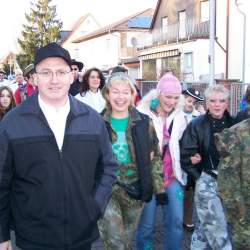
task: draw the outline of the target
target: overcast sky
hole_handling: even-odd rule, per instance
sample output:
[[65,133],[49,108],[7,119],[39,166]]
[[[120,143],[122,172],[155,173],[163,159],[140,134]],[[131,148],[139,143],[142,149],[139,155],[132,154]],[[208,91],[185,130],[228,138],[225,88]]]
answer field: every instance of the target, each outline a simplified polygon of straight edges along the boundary
[[[69,29],[76,20],[81,16],[89,12],[93,14],[96,19],[101,25],[105,25],[111,22],[116,21],[131,14],[132,14],[150,7],[154,8],[156,6],[157,0],[83,0],[54,0],[51,2],[57,6],[57,10],[58,16],[64,24],[64,29]],[[30,6],[30,0],[1,0],[0,31],[1,29],[0,58],[1,58],[10,51],[16,51],[18,37],[22,28],[22,25],[25,21],[24,13],[29,12]]]

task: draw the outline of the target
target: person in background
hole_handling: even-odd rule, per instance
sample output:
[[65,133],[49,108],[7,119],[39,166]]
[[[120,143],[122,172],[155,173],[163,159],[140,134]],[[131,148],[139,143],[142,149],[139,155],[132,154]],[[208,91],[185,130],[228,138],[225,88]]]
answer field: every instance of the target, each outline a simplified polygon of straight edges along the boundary
[[75,96],[79,93],[81,85],[81,83],[79,79],[79,74],[82,70],[84,66],[85,65],[81,62],[77,61],[73,59],[71,63],[71,69],[73,73],[74,81],[71,85],[69,91],[70,94],[74,96]]
[[105,83],[105,79],[101,71],[97,68],[92,68],[88,70],[87,70],[83,76],[83,80],[81,84],[80,91],[80,93],[75,96],[75,98],[84,103],[88,105],[94,109],[99,113],[100,113],[104,110],[106,103],[101,92],[102,89]]
[[204,250],[206,249],[231,250],[232,248],[228,231],[227,224],[224,212],[217,190],[217,186],[218,166],[220,157],[215,145],[213,135],[220,132],[233,125],[233,120],[227,110],[229,99],[229,92],[223,85],[217,84],[218,85],[213,85],[206,89],[205,94],[206,104],[207,110],[206,114],[200,116],[192,120],[188,125],[184,133],[180,143],[181,162],[181,166],[194,182],[196,182],[195,188],[194,201],[195,207],[198,217],[198,222],[193,233],[191,243],[191,250]]
[[[186,127],[190,121],[202,114],[196,109],[197,104],[204,101],[204,99],[201,95],[199,91],[194,89],[195,88],[189,88],[187,89],[182,91],[182,93],[184,97],[183,109],[184,115],[186,122]],[[184,206],[184,228],[188,230],[188,231],[192,231],[194,230],[193,217],[193,194],[195,186],[195,184],[192,179],[188,175],[187,178],[187,184],[185,185]]]
[[187,89],[182,91],[182,94],[184,97],[183,112],[184,110],[186,121],[187,119],[187,124],[192,120],[200,115],[205,113],[204,109],[204,107],[202,111],[200,108],[199,112],[196,108],[202,104],[200,103],[204,101],[204,100],[199,91],[194,89],[195,88],[189,88]]
[[250,164],[250,118],[243,121],[228,129],[225,129],[221,134],[215,134],[215,142],[218,150],[221,156],[221,159],[218,168],[218,191],[223,203],[225,209],[225,213],[230,227],[230,231],[232,234],[232,239],[235,249],[240,250],[250,250]]
[[250,118],[250,84],[247,88],[245,95],[246,107],[242,110],[238,112],[235,119],[235,123],[238,123],[246,119]]
[[26,84],[26,82],[24,78],[23,73],[21,69],[17,69],[15,72],[15,81],[9,84],[9,86],[14,94],[19,87],[23,88],[22,87]]
[[24,76],[26,79],[26,83],[22,85],[19,85],[18,89],[16,90],[14,94],[16,102],[16,104],[19,104],[26,100],[26,99],[37,91],[37,86],[35,86],[34,77],[35,69],[33,64],[29,64],[24,70]]
[[135,79],[135,86],[137,94],[135,100],[135,105],[138,105],[142,98],[141,93],[141,88],[142,80],[144,79]]
[[1,88],[0,86],[0,119],[1,121],[4,116],[4,115],[16,106],[15,100],[12,92],[10,88],[6,86],[2,86]]
[[110,72],[111,76],[113,73],[117,73],[120,72],[128,74],[128,70],[124,67],[119,65],[113,68],[112,69]]
[[[165,191],[168,197],[168,204],[162,207],[164,217],[163,221],[164,227],[164,249],[171,250],[182,250],[183,232],[183,206],[184,196],[183,187],[185,184],[184,174],[180,165],[180,156],[179,141],[185,128],[186,124],[183,111],[179,108],[179,100],[182,92],[180,82],[174,75],[167,73],[160,79],[157,85],[156,90],[152,90],[149,96],[145,96],[137,107],[139,111],[148,115],[153,121],[154,127],[155,127],[161,150],[163,162],[163,170]],[[136,237],[138,250],[153,249],[155,218],[156,220],[157,199],[152,199],[149,203],[145,204],[138,227]]]
[[111,75],[104,88],[104,95],[107,102],[107,107],[104,114],[104,118],[110,137],[114,153],[119,164],[119,168],[116,173],[118,178],[117,185],[114,186],[111,199],[105,212],[103,219],[99,221],[99,228],[106,250],[127,250],[132,249],[132,241],[143,206],[143,202],[150,202],[153,192],[155,193],[159,204],[166,204],[167,197],[164,191],[162,171],[162,163],[158,146],[158,140],[153,125],[148,116],[142,114],[134,108],[134,100],[136,93],[134,85],[130,77],[122,71]]
[[3,86],[8,86],[9,85],[9,81],[6,79],[5,78],[5,74],[4,70],[0,69],[0,87]]
[[11,250],[10,233],[10,228],[15,231],[16,245],[23,250],[60,250],[64,249],[85,250],[90,250],[92,242],[99,237],[97,222],[104,212],[112,191],[112,187],[116,179],[115,173],[117,166],[104,122],[98,113],[86,105],[78,101],[68,93],[70,85],[73,81],[73,75],[71,69],[71,60],[69,52],[55,43],[51,43],[37,50],[35,58],[35,80],[39,90],[7,115],[0,123],[0,244],[0,250]]

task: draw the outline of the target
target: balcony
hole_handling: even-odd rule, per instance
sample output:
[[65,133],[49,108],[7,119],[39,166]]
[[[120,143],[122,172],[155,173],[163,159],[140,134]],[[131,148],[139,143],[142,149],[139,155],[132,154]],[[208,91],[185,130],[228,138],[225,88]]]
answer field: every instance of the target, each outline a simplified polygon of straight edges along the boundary
[[165,44],[177,43],[183,41],[195,39],[204,39],[209,37],[209,21],[203,22],[199,22],[197,19],[193,18],[189,18],[191,19],[186,19],[185,22],[179,23],[169,24],[166,28],[164,32],[160,29],[156,29],[154,30],[150,33],[143,33],[138,40],[138,48],[139,50],[147,48],[154,46],[157,46]]
[[136,48],[134,47],[125,47],[121,48],[121,58],[126,58],[138,56],[138,52]]

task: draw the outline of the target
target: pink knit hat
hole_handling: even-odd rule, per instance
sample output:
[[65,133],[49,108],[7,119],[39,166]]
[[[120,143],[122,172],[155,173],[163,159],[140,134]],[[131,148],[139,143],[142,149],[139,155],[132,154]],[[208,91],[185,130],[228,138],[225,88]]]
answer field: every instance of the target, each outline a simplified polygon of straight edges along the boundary
[[182,90],[182,88],[179,80],[173,75],[169,73],[166,73],[166,74],[162,76],[157,85],[156,89],[159,93],[174,94],[181,94]]

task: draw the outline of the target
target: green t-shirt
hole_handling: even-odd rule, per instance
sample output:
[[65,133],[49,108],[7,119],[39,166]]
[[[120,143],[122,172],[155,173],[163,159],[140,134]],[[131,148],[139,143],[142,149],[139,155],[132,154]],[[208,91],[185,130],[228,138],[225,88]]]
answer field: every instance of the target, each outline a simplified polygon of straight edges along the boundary
[[119,163],[119,164],[124,165],[130,164],[132,160],[131,161],[131,156],[129,150],[128,143],[126,137],[126,131],[128,124],[129,119],[128,117],[126,118],[118,119],[111,117],[111,123],[113,128],[117,135],[117,142],[116,140],[112,146],[113,150],[113,151],[115,154]]

